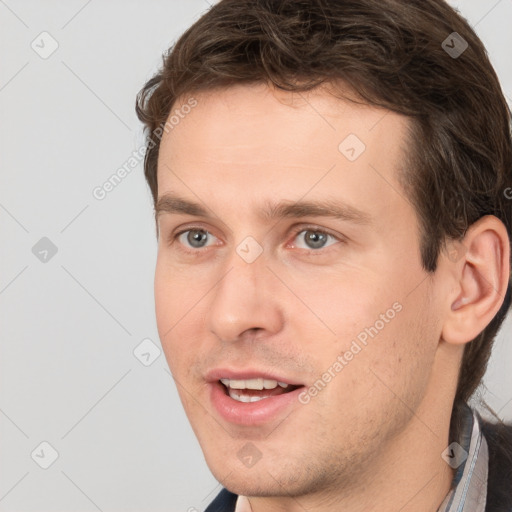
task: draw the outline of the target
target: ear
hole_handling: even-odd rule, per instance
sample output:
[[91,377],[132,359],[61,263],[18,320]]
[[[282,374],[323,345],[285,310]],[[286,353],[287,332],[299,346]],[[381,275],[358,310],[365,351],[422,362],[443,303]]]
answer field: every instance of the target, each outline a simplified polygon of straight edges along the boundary
[[453,243],[449,255],[443,255],[446,264],[450,266],[450,274],[454,279],[453,291],[448,296],[446,313],[441,336],[444,341],[454,344],[464,344],[474,339],[488,325],[499,310],[504,300],[510,276],[510,242],[505,225],[495,216],[487,215],[471,225],[462,241]]

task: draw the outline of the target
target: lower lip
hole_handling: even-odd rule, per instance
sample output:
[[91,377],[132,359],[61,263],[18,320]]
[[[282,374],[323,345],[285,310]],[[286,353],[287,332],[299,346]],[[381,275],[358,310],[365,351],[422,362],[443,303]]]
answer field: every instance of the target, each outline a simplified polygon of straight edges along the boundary
[[262,425],[276,418],[285,412],[295,404],[299,403],[298,396],[304,388],[303,386],[292,391],[260,400],[256,402],[245,403],[232,399],[226,392],[226,388],[219,382],[211,383],[211,400],[215,408],[222,418],[231,423],[246,426],[255,426]]

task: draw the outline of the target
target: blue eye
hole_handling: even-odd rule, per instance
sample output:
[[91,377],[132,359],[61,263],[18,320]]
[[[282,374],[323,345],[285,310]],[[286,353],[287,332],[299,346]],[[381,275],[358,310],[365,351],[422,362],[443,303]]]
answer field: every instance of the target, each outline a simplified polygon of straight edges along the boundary
[[300,246],[300,244],[296,244],[297,247],[303,249],[321,249],[330,246],[338,241],[334,236],[327,233],[323,231],[314,229],[307,229],[301,231],[296,234],[295,239],[302,239],[305,246]]
[[213,238],[211,234],[207,231],[200,229],[191,229],[179,233],[177,237],[179,242],[184,245],[190,247],[194,249],[199,249],[211,245],[213,241],[211,239]]
[[[299,230],[297,230],[293,238],[293,247],[300,249],[312,251],[318,251],[342,241],[337,237],[321,229],[313,227]],[[190,228],[172,236],[172,239],[177,241],[183,248],[183,250],[190,253],[194,252],[199,254],[200,250],[217,244],[217,238],[208,231],[202,228]]]

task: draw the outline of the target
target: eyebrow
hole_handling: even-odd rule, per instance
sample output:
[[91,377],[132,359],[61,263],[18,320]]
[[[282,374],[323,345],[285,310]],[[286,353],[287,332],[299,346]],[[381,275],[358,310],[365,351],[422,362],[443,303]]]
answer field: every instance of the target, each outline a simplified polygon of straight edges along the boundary
[[[258,211],[259,217],[267,221],[271,221],[286,218],[319,217],[328,217],[351,222],[362,225],[367,225],[371,224],[372,219],[370,215],[350,205],[333,200],[326,200],[322,201],[284,201],[277,203],[267,202],[264,208]],[[172,194],[164,194],[159,198],[155,207],[155,215],[157,218],[162,214],[181,214],[209,218],[217,218],[212,212],[202,205],[188,200]]]

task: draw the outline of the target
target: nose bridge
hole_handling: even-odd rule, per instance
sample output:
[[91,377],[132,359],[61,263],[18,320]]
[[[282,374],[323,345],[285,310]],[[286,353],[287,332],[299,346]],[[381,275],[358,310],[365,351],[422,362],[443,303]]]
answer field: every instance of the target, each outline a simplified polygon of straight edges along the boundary
[[282,313],[271,282],[273,276],[266,266],[268,261],[262,251],[257,254],[253,242],[249,240],[241,243],[233,251],[226,263],[226,271],[213,290],[208,315],[209,330],[224,341],[234,341],[240,337],[242,333],[250,329],[260,329],[275,332],[280,329],[282,321]]

